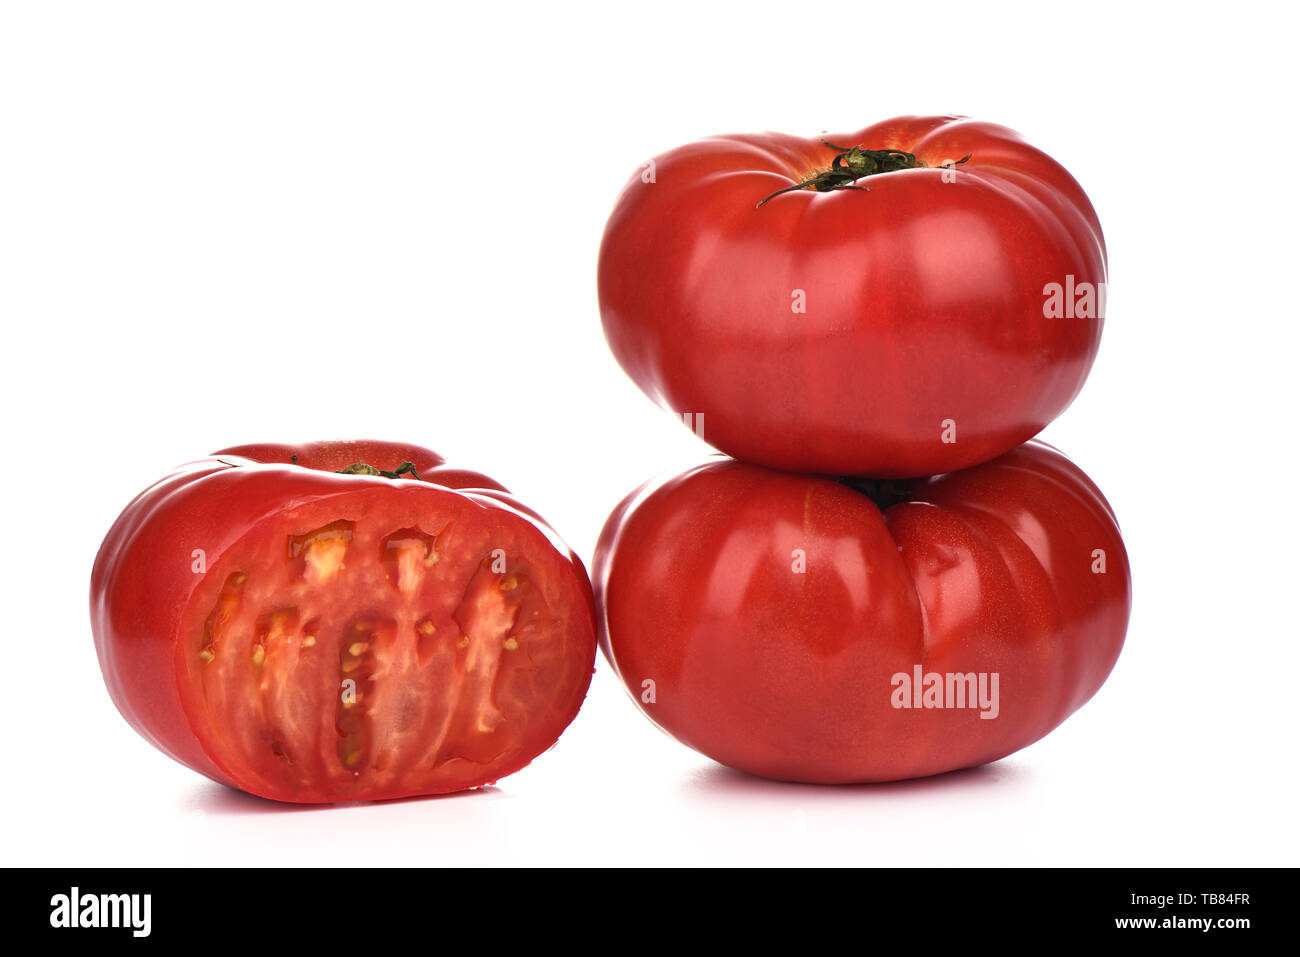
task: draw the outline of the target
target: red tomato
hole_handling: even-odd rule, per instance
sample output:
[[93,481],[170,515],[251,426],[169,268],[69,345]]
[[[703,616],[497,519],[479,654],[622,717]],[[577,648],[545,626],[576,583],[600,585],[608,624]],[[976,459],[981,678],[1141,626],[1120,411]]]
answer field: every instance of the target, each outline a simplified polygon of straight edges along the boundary
[[[583,566],[548,526],[485,475],[445,467],[442,457],[423,448],[382,442],[254,445],[228,449],[183,467],[146,490],[119,517],[100,548],[91,582],[91,619],[101,666],[114,703],[138,732],[169,756],[222,783],[275,800],[305,803],[388,799],[474,788],[516,771],[552,745],[577,713],[591,679],[596,647],[592,592]],[[395,475],[339,474],[358,461]]]
[[[987,461],[1029,439],[1065,409],[1080,390],[1098,350],[1105,300],[1106,254],[1099,221],[1083,190],[1063,167],[1004,127],[957,117],[902,117],[852,132],[807,139],[777,134],[726,136],[697,142],[655,157],[624,188],[605,229],[598,269],[599,300],[607,340],[622,367],[651,398],[685,418],[708,443],[744,461],[801,472],[902,477],[943,473]],[[808,181],[821,171],[821,180],[755,204],[775,191]],[[850,152],[858,145],[884,153]]]
[[1093,482],[1056,450],[1034,441],[989,463],[958,473],[907,483],[862,483],[867,493],[837,480],[779,472],[734,461],[716,461],[644,487],[628,497],[609,519],[598,544],[594,568],[604,651],[643,712],[670,735],[723,764],[769,778],[820,783],[873,782],[923,776],[998,760],[1042,737],[1088,700],[1106,679],[1120,652],[1130,610],[1130,569],[1113,513]]

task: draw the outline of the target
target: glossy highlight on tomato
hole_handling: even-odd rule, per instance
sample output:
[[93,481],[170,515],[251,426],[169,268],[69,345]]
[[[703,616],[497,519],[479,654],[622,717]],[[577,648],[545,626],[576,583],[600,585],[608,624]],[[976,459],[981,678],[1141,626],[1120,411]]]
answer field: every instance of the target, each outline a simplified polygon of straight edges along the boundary
[[91,579],[91,618],[100,662],[112,698],[131,725],[166,754],[219,782],[274,800],[309,803],[387,799],[475,788],[513,773],[553,744],[578,711],[592,675],[596,644],[592,594],[583,565],[537,515],[481,473],[448,467],[436,452],[386,441],[237,446],[183,467],[146,490],[122,513],[101,546]]
[[640,709],[667,734],[719,762],[763,777],[814,783],[878,782],[925,776],[994,761],[1038,740],[1089,700],[1107,678],[1122,648],[1131,606],[1130,566],[1113,512],[1092,481],[1059,452],[1037,440],[972,469],[911,482],[861,482],[800,475],[722,459],[647,484],[624,500],[604,526],[593,566],[604,652]]
[[930,476],[986,462],[1033,437],[1068,406],[1081,389],[1098,351],[1104,316],[1107,254],[1099,220],[1083,189],[1060,164],[1007,128],[962,117],[898,117],[856,131],[806,138],[773,133],[713,137],[659,154],[629,178],[605,227],[597,269],[602,324],[611,350],[628,375],[652,399],[685,419],[710,445],[744,461],[797,472],[884,477]]

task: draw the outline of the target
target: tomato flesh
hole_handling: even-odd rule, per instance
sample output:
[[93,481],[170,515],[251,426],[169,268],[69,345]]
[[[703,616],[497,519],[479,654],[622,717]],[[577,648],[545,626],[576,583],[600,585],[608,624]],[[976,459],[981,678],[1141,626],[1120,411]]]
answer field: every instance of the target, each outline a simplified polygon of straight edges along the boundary
[[216,761],[257,793],[293,794],[296,800],[346,800],[398,793],[437,793],[483,784],[533,755],[526,754],[542,726],[560,719],[549,703],[572,698],[582,675],[565,665],[566,622],[573,613],[530,554],[531,543],[507,527],[490,525],[455,507],[397,527],[376,518],[320,520],[321,505],[278,515],[248,532],[209,573],[216,593],[197,592],[186,617],[187,640],[178,645],[180,682],[193,706],[196,729]]

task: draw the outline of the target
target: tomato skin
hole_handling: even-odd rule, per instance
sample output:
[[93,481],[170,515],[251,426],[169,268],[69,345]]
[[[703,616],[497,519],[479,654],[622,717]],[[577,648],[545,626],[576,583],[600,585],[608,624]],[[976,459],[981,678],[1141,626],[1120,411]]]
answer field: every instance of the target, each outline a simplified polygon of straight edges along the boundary
[[[491,479],[476,472],[446,467],[440,455],[414,446],[383,442],[342,442],[287,446],[239,446],[183,466],[136,497],[112,526],[97,555],[90,588],[91,622],[101,666],[110,695],[123,716],[143,736],[170,757],[221,783],[276,800],[303,803],[387,799],[475,787],[514,772],[552,745],[577,712],[589,685],[596,650],[594,607],[589,581],[581,561],[540,518]],[[232,762],[214,730],[203,727],[204,706],[187,674],[202,612],[218,584],[194,568],[198,548],[210,570],[282,515],[292,513],[348,514],[388,522],[398,528],[415,527],[430,514],[453,515],[469,527],[487,530],[527,550],[539,584],[566,612],[556,686],[563,694],[541,702],[501,761],[462,762],[433,786],[393,780],[341,789],[329,783],[279,782]],[[359,461],[390,470],[409,460],[421,479],[335,474],[335,470]],[[387,594],[365,595],[360,611],[382,606]],[[414,694],[436,695],[440,689],[412,687]]]
[[[654,158],[653,177],[639,169],[621,192],[604,232],[598,267],[599,301],[607,341],[621,366],[645,393],[671,412],[703,416],[688,423],[715,448],[744,461],[804,473],[892,477],[940,474],[984,462],[1027,441],[1064,410],[1079,392],[1097,353],[1103,318],[1045,318],[1045,287],[1052,283],[1104,291],[1107,255],[1099,221],[1083,190],[1063,167],[1004,127],[958,117],[902,117],[824,138],[840,146],[907,150],[928,166],[869,176],[857,182],[871,191],[788,192],[755,209],[756,201],[829,165],[835,153],[819,139],[766,134],[717,137],[678,148]],[[948,171],[934,168],[968,155],[969,161]]]
[[[877,782],[924,776],[995,761],[1041,738],[1089,699],[1104,682],[1120,653],[1132,601],[1128,560],[1113,514],[1092,482],[1059,452],[1036,440],[980,467],[921,481],[904,502],[880,510],[868,496],[832,479],[779,472],[730,460],[717,460],[641,487],[614,510],[601,535],[593,567],[604,652],[644,714],[679,741],[728,766],[775,779],[821,783]],[[918,664],[924,673],[998,674],[998,716],[986,720],[973,708],[895,708],[894,675],[912,675]],[[1105,573],[1094,573],[1097,548],[1104,551]]]

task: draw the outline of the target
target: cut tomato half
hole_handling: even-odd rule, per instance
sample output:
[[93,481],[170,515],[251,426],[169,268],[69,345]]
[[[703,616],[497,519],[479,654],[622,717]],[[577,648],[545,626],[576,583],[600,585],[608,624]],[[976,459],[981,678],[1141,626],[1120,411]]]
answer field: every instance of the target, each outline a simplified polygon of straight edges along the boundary
[[[97,639],[109,684],[122,711],[172,755],[220,780],[265,797],[298,802],[365,800],[449,792],[486,784],[519,769],[551,745],[575,715],[588,687],[596,650],[590,587],[577,557],[557,546],[552,533],[498,488],[456,489],[413,478],[336,473],[242,459],[248,447],[220,453],[174,490],[158,485],[123,514],[132,531],[110,533],[96,570]],[[204,571],[179,576],[164,555],[207,555]],[[128,621],[148,622],[147,634],[126,628]],[[159,537],[169,544],[163,554],[154,551]],[[178,708],[160,707],[173,696]]]

